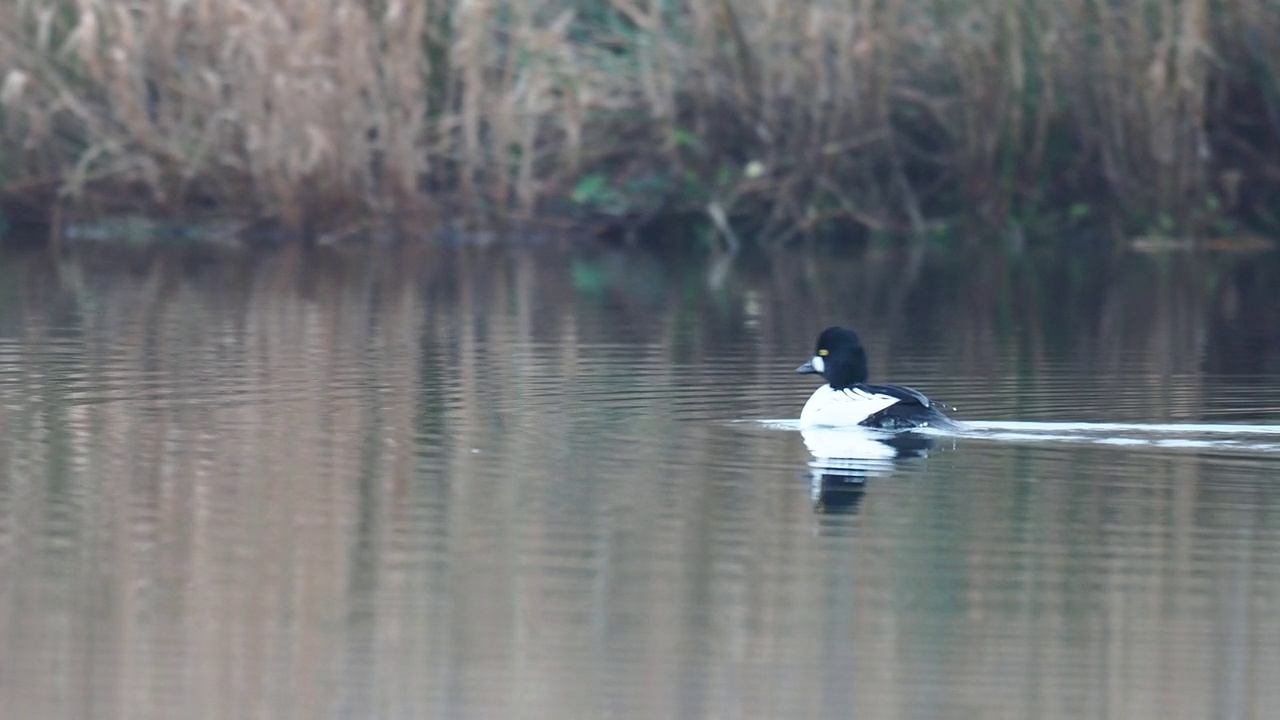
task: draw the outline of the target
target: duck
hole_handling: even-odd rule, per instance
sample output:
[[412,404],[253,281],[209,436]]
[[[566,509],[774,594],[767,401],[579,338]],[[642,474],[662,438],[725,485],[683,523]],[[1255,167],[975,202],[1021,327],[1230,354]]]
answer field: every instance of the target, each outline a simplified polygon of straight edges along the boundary
[[795,370],[798,374],[819,374],[828,383],[815,390],[802,409],[799,423],[801,428],[857,426],[892,431],[910,430],[927,427],[954,429],[959,426],[948,417],[927,397],[915,389],[898,385],[868,385],[868,370],[866,353],[857,334],[851,330],[839,326],[827,328],[819,335],[813,357]]

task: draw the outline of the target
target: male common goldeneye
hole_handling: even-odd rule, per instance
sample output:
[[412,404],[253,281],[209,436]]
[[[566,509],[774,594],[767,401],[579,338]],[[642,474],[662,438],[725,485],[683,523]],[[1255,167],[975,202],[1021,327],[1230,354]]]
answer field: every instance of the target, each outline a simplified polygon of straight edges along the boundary
[[832,327],[823,331],[818,339],[814,355],[810,361],[796,369],[797,374],[821,374],[828,382],[813,393],[802,409],[800,423],[801,427],[854,425],[891,430],[899,430],[923,427],[956,427],[955,423],[940,411],[927,397],[915,390],[904,386],[867,384],[868,375],[866,353],[854,331],[839,327]]

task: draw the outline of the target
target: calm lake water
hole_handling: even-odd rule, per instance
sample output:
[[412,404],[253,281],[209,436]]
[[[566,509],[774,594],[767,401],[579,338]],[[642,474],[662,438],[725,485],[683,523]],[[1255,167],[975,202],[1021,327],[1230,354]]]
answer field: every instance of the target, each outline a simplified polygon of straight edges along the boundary
[[[990,259],[918,249],[782,254],[721,265],[612,249],[569,249],[550,243],[534,247],[339,248],[266,252],[83,249],[0,254],[0,718],[1261,718],[1280,706],[1280,259],[1275,255],[1115,254]],[[793,428],[814,379],[793,374],[826,324],[857,327],[869,349],[875,378],[909,384],[952,406],[972,430],[896,449],[868,436],[824,437]]]

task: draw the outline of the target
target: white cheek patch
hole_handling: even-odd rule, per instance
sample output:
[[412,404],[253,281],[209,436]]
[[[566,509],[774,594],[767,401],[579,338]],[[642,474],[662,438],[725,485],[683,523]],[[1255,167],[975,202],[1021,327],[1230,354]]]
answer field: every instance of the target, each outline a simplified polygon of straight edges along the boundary
[[825,366],[824,359],[820,356],[814,356],[811,361],[811,367],[819,373],[825,373]]

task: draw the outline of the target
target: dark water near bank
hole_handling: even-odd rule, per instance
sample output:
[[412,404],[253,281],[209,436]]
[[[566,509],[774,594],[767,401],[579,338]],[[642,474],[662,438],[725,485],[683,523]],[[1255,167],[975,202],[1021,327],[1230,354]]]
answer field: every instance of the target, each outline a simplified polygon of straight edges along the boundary
[[[1264,718],[1280,706],[1280,318],[1280,263],[1275,254],[973,258],[904,250],[740,260],[729,268],[606,250],[546,247],[169,253],[155,251],[0,254],[0,718],[575,718]],[[953,406],[974,429],[898,460],[882,453],[819,463],[790,425],[814,383],[790,371],[810,353],[815,332],[836,321],[861,330],[878,378],[908,383]],[[886,447],[863,436],[848,447]]]

